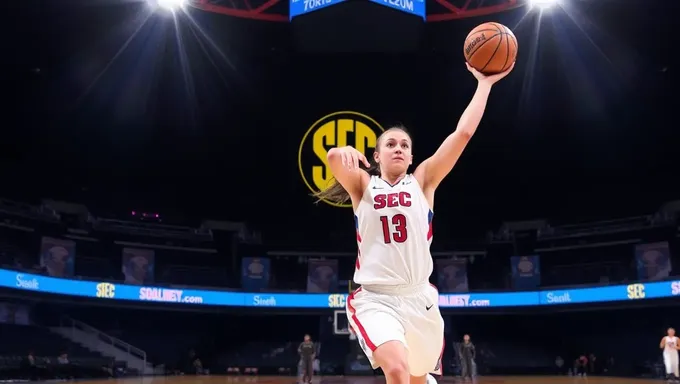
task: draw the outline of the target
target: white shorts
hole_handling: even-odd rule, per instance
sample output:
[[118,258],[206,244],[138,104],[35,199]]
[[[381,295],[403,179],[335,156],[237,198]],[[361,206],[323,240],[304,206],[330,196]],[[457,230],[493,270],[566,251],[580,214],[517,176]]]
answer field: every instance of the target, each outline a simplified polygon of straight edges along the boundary
[[444,323],[438,307],[438,290],[429,284],[420,286],[399,288],[387,287],[363,286],[349,296],[347,302],[347,314],[349,323],[358,340],[374,369],[378,367],[372,355],[379,346],[389,341],[399,341],[407,348],[409,369],[412,376],[421,376],[431,373],[441,375],[441,360],[444,349]]

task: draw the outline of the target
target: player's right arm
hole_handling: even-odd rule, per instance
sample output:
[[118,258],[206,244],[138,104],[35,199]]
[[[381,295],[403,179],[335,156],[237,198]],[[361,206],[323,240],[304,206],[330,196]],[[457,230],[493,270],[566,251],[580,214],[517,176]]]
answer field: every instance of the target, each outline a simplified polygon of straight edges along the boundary
[[662,350],[665,346],[665,343],[666,337],[664,336],[661,340],[660,345],[659,345]]
[[370,164],[364,154],[349,145],[345,147],[333,148],[328,151],[327,158],[330,169],[337,182],[341,184],[351,197],[353,202],[358,202],[361,198],[365,188],[368,184],[370,177],[366,171],[360,168],[360,163],[369,168]]

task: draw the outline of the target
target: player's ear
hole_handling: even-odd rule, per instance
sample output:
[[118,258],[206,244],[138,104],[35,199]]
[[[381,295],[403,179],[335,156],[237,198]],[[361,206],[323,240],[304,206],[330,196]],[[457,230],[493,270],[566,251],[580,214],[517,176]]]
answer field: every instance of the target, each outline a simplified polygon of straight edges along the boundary
[[413,155],[410,155],[409,164],[410,165],[412,165],[413,161]]
[[378,151],[374,151],[373,156],[373,158],[376,164],[379,164],[379,155]]

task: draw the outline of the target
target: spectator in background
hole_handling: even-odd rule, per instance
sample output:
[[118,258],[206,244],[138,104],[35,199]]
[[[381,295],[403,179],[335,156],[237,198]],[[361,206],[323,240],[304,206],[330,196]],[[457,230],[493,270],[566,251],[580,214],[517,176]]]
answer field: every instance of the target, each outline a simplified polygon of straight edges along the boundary
[[557,369],[558,374],[560,375],[564,373],[564,361],[562,357],[558,355],[555,361],[555,362]]
[[58,356],[57,360],[58,364],[62,365],[66,365],[70,364],[68,357],[68,353],[64,352]]
[[586,376],[586,373],[588,365],[588,359],[585,354],[583,354],[576,359],[574,363],[574,375],[577,376]]
[[25,371],[31,382],[32,381],[38,381],[40,377],[41,370],[37,365],[36,359],[33,351],[29,351],[26,357],[22,360],[21,367],[22,371]]
[[202,362],[193,349],[191,349],[188,353],[187,357],[181,365],[181,374],[195,374],[197,375],[202,373],[203,369]]
[[102,371],[104,371],[107,377],[114,378],[116,377],[116,363],[114,358],[111,358],[107,363],[102,366]]
[[73,379],[75,375],[74,372],[74,367],[71,363],[66,352],[62,352],[57,358],[57,366],[56,373],[58,378],[63,379]]
[[311,383],[313,375],[313,371],[314,361],[316,353],[315,346],[311,339],[310,335],[306,334],[304,337],[303,341],[298,348],[298,352],[300,355],[300,365],[302,377],[302,383]]
[[476,353],[474,344],[472,343],[468,334],[464,335],[463,343],[460,344],[459,354],[461,366],[461,375],[464,380],[472,379],[473,375],[473,369],[474,361]]
[[589,368],[588,372],[592,375],[597,373],[597,367],[598,369],[596,362],[597,359],[594,353],[590,353],[588,357],[589,364]]

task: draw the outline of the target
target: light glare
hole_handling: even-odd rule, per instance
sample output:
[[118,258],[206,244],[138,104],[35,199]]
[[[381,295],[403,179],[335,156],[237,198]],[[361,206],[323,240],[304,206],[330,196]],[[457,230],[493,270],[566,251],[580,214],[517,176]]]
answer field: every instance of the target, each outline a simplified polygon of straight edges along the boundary
[[547,8],[551,7],[557,3],[557,0],[530,0],[531,7]]
[[156,0],[158,1],[158,5],[162,8],[173,11],[185,5],[185,0]]

